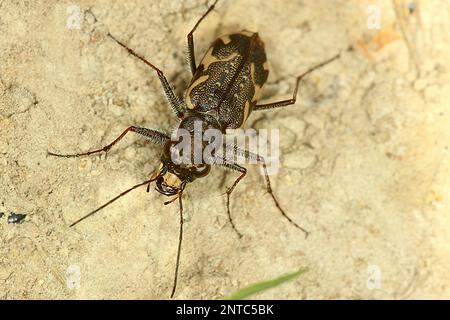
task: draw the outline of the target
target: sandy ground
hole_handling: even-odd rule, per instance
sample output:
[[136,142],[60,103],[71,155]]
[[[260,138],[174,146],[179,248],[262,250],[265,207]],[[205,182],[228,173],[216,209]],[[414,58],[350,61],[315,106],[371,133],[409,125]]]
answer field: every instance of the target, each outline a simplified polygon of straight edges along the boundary
[[[312,232],[308,240],[281,217],[265,193],[263,180],[254,166],[235,193],[232,207],[237,226],[245,236],[239,240],[227,222],[222,171],[218,168],[207,178],[192,185],[185,194],[185,233],[177,298],[220,298],[247,284],[307,267],[309,271],[291,283],[255,296],[259,298],[296,299],[367,299],[450,298],[450,232],[450,177],[449,172],[450,104],[450,1],[377,1],[381,15],[380,29],[368,29],[367,20],[373,17],[372,1],[331,1],[325,0],[277,1],[221,1],[195,35],[198,60],[216,36],[241,29],[257,30],[265,42],[271,70],[265,93],[266,101],[289,97],[296,75],[342,50],[341,59],[309,76],[302,86],[296,107],[251,115],[248,126],[280,129],[282,169],[272,180],[281,202],[294,220]],[[0,219],[0,297],[4,299],[77,298],[168,299],[172,283],[179,225],[177,205],[163,206],[164,198],[155,192],[136,191],[73,229],[67,225],[133,184],[143,181],[157,165],[161,150],[130,135],[108,154],[108,158],[57,159],[45,156],[47,149],[58,152],[79,152],[108,143],[130,124],[169,130],[176,124],[154,73],[131,57],[105,36],[108,30],[163,69],[180,94],[191,77],[184,58],[185,36],[207,7],[205,1],[137,1],[128,4],[111,1],[80,1],[73,3],[81,9],[80,29],[71,29],[74,11],[68,12],[69,3],[50,1],[0,1],[0,212],[15,212],[28,214],[23,224],[7,224],[7,215]],[[225,183],[229,185],[235,175],[227,174]]]

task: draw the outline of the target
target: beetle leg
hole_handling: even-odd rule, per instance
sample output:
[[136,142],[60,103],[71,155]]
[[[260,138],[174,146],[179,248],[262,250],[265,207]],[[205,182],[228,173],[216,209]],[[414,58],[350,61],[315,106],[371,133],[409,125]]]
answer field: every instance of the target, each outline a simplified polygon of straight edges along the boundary
[[121,46],[127,50],[129,54],[130,54],[137,58],[156,71],[161,83],[167,99],[173,111],[178,118],[182,118],[185,110],[184,104],[182,100],[174,93],[168,81],[161,70],[155,66],[150,62],[138,54],[132,49],[126,45],[115,38],[115,37],[108,33],[108,36]]
[[[270,195],[274,203],[282,215],[293,225],[304,233],[306,239],[310,233],[292,220],[285,212],[279,203],[277,198],[271,187],[271,184],[267,169],[266,163],[263,157],[257,154],[244,149],[241,149],[236,146],[227,146],[226,144],[225,148],[232,151],[234,156],[242,156],[248,160],[252,159],[257,161],[258,163],[262,165],[264,172],[264,176],[266,184],[267,191]],[[232,169],[240,171],[240,167],[246,171],[246,169],[234,163],[232,168],[231,164],[225,163],[223,165]],[[244,172],[235,182],[231,188],[230,194],[237,184],[243,177],[245,174]],[[229,195],[227,190],[228,197]],[[229,201],[226,203],[229,204]]]
[[190,66],[191,71],[193,76],[195,74],[197,67],[196,68],[195,55],[195,50],[194,45],[193,34],[202,21],[214,8],[218,1],[219,0],[215,0],[214,2],[202,16],[197,22],[193,28],[188,34],[187,36],[188,46],[188,55]]
[[154,130],[141,127],[130,126],[119,135],[114,141],[107,145],[99,149],[94,150],[82,153],[74,154],[59,154],[48,151],[47,150],[47,154],[53,156],[70,158],[71,157],[77,157],[89,155],[104,152],[106,153],[129,132],[134,132],[145,137],[153,143],[163,145],[167,140],[171,139],[167,135],[161,132]]
[[335,56],[311,68],[296,78],[296,83],[293,94],[293,97],[290,99],[280,101],[266,104],[260,104],[253,107],[252,111],[257,111],[271,109],[288,106],[294,104],[295,104],[300,81],[306,76],[315,70],[320,68],[330,63],[340,57],[340,53]]
[[243,167],[233,163],[228,163],[224,161],[219,161],[221,162],[215,163],[222,166],[241,173],[240,175],[235,181],[231,187],[228,187],[226,192],[227,198],[227,213],[229,221],[232,227],[240,239],[242,235],[236,228],[231,215],[230,204],[230,196],[233,191],[237,185],[245,176],[246,175],[247,169]]
[[273,200],[276,206],[282,215],[293,225],[302,231],[305,235],[305,239],[309,236],[309,232],[302,227],[296,223],[288,216],[280,205],[271,187],[269,176],[267,172],[267,167],[264,158],[260,157],[262,160],[262,164],[264,171],[265,181],[266,179],[267,192],[269,193]]

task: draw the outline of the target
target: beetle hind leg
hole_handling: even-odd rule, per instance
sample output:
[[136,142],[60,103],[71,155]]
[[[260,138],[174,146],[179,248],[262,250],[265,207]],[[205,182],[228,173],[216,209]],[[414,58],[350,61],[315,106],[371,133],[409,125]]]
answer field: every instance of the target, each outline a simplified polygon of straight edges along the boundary
[[187,36],[188,46],[188,58],[192,75],[194,75],[197,69],[195,58],[195,50],[193,36],[194,33],[202,21],[214,8],[218,1],[219,0],[215,0],[214,2],[208,9],[200,18],[196,23],[193,28],[188,34]]
[[305,72],[296,78],[296,82],[292,98],[290,99],[280,101],[266,104],[260,104],[253,107],[253,111],[257,111],[271,109],[288,106],[291,105],[295,104],[299,85],[302,79],[312,72],[326,65],[339,58],[340,57],[340,53],[335,56],[309,69]]
[[163,72],[158,68],[150,62],[123,43],[117,39],[108,32],[108,36],[132,55],[143,62],[157,73],[164,91],[166,97],[173,111],[178,118],[182,118],[185,111],[185,106],[183,102],[174,92]]

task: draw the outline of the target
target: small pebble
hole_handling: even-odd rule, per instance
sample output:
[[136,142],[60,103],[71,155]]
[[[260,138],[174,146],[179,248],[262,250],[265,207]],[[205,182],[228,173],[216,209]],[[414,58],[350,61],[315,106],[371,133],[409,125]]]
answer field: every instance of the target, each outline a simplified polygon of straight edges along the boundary
[[6,214],[4,212],[0,212],[0,218],[1,218]]
[[417,79],[414,83],[414,89],[417,91],[421,91],[426,88],[428,84],[426,80],[427,79],[419,78],[421,79]]
[[8,216],[8,220],[7,220],[9,224],[18,224],[22,223],[26,216],[25,214],[18,214],[11,212],[12,213]]
[[129,147],[125,150],[125,154],[124,154],[126,159],[129,160],[133,160],[136,156],[136,151],[134,147]]

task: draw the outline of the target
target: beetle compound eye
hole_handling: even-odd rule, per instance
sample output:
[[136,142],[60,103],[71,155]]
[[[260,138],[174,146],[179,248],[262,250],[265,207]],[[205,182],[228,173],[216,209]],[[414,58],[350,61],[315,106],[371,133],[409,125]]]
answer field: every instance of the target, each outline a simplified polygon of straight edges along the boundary
[[164,146],[164,148],[163,153],[165,157],[169,158],[171,156],[171,152],[172,148],[177,142],[172,141],[168,141]]
[[203,177],[207,175],[210,171],[211,166],[206,164],[202,164],[194,167],[194,175],[199,178],[199,177]]

